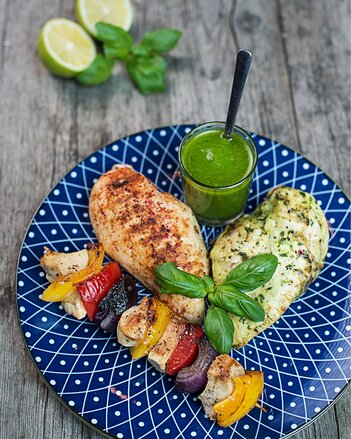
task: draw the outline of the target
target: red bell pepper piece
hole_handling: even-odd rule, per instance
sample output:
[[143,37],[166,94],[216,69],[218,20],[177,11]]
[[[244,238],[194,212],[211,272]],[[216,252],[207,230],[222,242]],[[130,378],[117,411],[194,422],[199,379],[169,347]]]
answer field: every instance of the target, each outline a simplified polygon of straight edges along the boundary
[[107,294],[113,285],[117,283],[121,277],[121,270],[116,262],[111,262],[105,265],[104,265],[99,273],[95,274],[84,281],[77,284],[75,286],[82,300],[88,316],[89,320],[93,321],[98,309],[99,303]]
[[198,355],[199,350],[198,343],[199,339],[203,336],[203,329],[199,326],[188,323],[185,325],[185,329],[183,333],[180,337],[178,342],[167,363],[166,368],[166,373],[169,375],[176,375],[179,371],[185,367],[190,366],[194,362]]

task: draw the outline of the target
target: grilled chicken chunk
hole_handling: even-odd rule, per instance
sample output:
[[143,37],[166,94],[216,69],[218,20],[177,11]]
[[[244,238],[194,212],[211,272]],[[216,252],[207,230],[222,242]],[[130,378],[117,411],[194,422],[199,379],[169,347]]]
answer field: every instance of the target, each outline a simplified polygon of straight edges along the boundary
[[[44,255],[40,258],[40,264],[46,273],[46,277],[49,282],[53,282],[58,277],[62,275],[68,275],[81,270],[87,267],[89,262],[89,256],[86,248],[80,251],[68,253],[56,252],[44,247],[45,251]],[[62,302],[62,306],[67,314],[72,315],[78,319],[83,319],[86,315],[86,310],[78,292],[74,290],[66,296]]]
[[131,347],[140,343],[143,339],[148,326],[152,323],[154,316],[152,309],[152,299],[148,298],[143,298],[139,304],[130,308],[124,312],[121,316],[117,326],[117,337],[120,344],[127,347]]
[[179,340],[179,338],[184,331],[186,323],[183,319],[176,315],[172,315],[164,333],[158,342],[148,354],[148,359],[153,366],[159,371],[165,374],[167,363]]
[[[155,281],[154,267],[164,262],[174,262],[177,267],[191,273],[201,276],[209,273],[209,261],[206,248],[202,238],[197,220],[189,207],[170,194],[160,192],[154,184],[144,176],[128,166],[123,165],[115,168],[101,176],[93,188],[90,196],[89,207],[90,218],[98,240],[103,244],[107,254],[121,265],[141,282],[146,287],[156,294],[160,291]],[[160,295],[160,299],[172,308],[176,312],[192,323],[201,323],[204,313],[204,300],[187,298],[179,295]]]
[[271,190],[261,205],[250,215],[245,215],[226,228],[217,240],[211,252],[213,277],[216,283],[222,282],[231,269],[246,259],[261,253],[272,253],[278,257],[279,264],[276,271],[271,280],[261,287],[247,294],[259,301],[265,310],[266,316],[263,322],[258,323],[242,318],[231,316],[235,327],[233,344],[235,348],[240,348],[249,342],[249,340],[278,320],[293,301],[307,290],[309,284],[315,280],[322,268],[327,251],[329,235],[327,221],[321,209],[312,195],[302,191],[283,186]]
[[72,291],[67,295],[61,303],[66,313],[75,317],[79,320],[84,318],[86,315],[86,310],[79,294],[77,291]]
[[207,373],[208,381],[206,387],[199,397],[206,413],[211,419],[215,419],[215,414],[213,408],[214,405],[230,396],[234,390],[234,385],[233,378],[244,375],[245,371],[239,363],[228,355],[224,354],[217,357],[212,363]]
[[88,251],[84,249],[80,251],[68,253],[60,252],[53,251],[46,247],[44,247],[45,252],[40,260],[40,264],[46,273],[46,277],[49,282],[53,282],[58,276],[63,275],[68,275],[76,271],[86,268],[89,262],[89,258]]

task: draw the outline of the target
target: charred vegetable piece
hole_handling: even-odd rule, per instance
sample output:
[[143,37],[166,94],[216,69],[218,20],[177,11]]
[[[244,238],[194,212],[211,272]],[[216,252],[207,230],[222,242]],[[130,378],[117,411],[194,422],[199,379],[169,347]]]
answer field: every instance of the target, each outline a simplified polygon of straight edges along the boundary
[[246,391],[245,383],[246,377],[245,375],[232,379],[235,385],[233,393],[228,398],[215,404],[213,408],[216,415],[216,419],[220,426],[224,422],[236,412],[242,404],[245,397]]
[[243,417],[253,409],[262,393],[264,384],[264,379],[263,372],[259,371],[246,371],[244,376],[234,378],[235,389],[232,395],[223,401],[216,404],[213,408],[216,415],[218,424],[223,427],[227,427],[236,422]]
[[134,280],[129,275],[124,275],[117,284],[113,285],[109,292],[100,302],[98,312],[96,313],[94,321],[105,331],[111,334],[115,334],[116,332],[118,322],[123,312],[137,304],[137,291]]
[[97,313],[99,304],[101,301],[107,294],[113,285],[118,282],[121,276],[120,268],[116,262],[111,262],[102,267],[100,272],[90,277],[86,280],[75,285],[78,292],[82,300],[88,316],[89,320],[93,321],[96,313]]
[[202,391],[205,387],[207,382],[207,372],[211,364],[218,355],[206,337],[202,337],[199,342],[199,353],[196,359],[191,366],[181,369],[176,378],[175,385],[176,389],[181,392],[198,393]]
[[189,323],[186,323],[184,332],[181,335],[176,346],[169,359],[167,363],[166,372],[167,374],[172,376],[177,374],[180,370],[191,365],[194,361],[198,355],[199,349],[198,345],[199,341],[203,335],[203,331],[201,327],[197,325],[196,326]]

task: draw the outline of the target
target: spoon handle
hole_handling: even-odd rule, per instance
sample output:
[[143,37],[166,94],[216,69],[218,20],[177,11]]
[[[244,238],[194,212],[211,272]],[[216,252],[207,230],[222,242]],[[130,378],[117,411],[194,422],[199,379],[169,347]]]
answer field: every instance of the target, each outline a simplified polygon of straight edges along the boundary
[[230,138],[234,127],[235,121],[243,91],[250,67],[252,58],[252,53],[247,50],[240,50],[237,55],[235,70],[231,94],[227,116],[224,132],[224,138]]

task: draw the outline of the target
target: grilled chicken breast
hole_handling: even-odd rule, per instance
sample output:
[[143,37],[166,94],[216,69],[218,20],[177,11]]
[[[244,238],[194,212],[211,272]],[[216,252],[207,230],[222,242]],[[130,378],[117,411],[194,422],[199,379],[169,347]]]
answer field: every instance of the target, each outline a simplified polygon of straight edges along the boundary
[[231,225],[227,227],[217,240],[211,252],[213,277],[216,283],[222,282],[231,269],[246,259],[261,253],[272,253],[278,257],[279,265],[271,280],[261,287],[247,294],[259,301],[265,310],[266,316],[264,322],[256,323],[246,319],[231,316],[235,327],[234,336],[234,347],[239,348],[247,344],[249,340],[275,322],[284,313],[291,303],[295,299],[305,292],[311,282],[315,280],[322,268],[327,251],[329,235],[327,221],[321,209],[312,195],[302,191],[283,186],[271,190],[261,205],[250,215],[245,215]]
[[[170,194],[160,192],[154,184],[144,176],[128,166],[122,165],[102,175],[92,189],[89,204],[90,218],[98,240],[104,245],[106,253],[120,264],[146,287],[156,294],[160,291],[155,281],[154,267],[164,262],[174,262],[177,267],[191,273],[201,276],[209,273],[209,261],[206,248],[202,238],[197,220],[189,207]],[[168,305],[177,313],[183,316],[192,323],[201,323],[204,313],[204,300],[187,298],[179,295],[160,295],[159,298]]]
[[[46,277],[49,282],[53,282],[58,277],[62,275],[68,275],[81,270],[87,267],[89,262],[88,250],[84,249],[80,251],[68,253],[56,252],[44,247],[45,251],[44,255],[40,258],[40,264],[46,273]],[[74,290],[66,296],[62,302],[62,306],[67,314],[72,315],[78,319],[83,319],[86,315],[86,310],[78,292]]]
[[212,363],[207,373],[208,382],[203,392],[199,396],[206,413],[211,419],[215,419],[215,414],[213,408],[214,405],[230,396],[234,390],[234,385],[233,378],[244,375],[245,371],[239,363],[228,355],[224,354],[217,357]]

